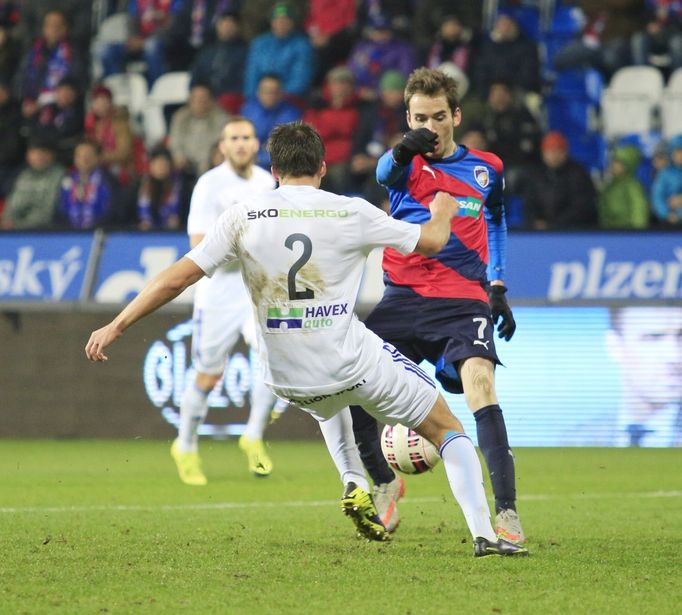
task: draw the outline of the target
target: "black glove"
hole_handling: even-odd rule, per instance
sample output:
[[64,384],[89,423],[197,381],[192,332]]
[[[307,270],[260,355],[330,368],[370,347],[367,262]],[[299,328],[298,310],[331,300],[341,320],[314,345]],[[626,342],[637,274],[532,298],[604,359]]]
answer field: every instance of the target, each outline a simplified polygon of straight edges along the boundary
[[509,341],[512,337],[516,329],[516,324],[510,307],[505,296],[507,289],[504,285],[491,285],[488,293],[493,322],[496,326],[501,316],[501,321],[498,329],[498,337]]
[[393,160],[400,166],[407,166],[416,154],[425,154],[434,151],[437,139],[437,134],[426,128],[423,127],[415,130],[411,130],[404,135],[402,141],[393,148]]

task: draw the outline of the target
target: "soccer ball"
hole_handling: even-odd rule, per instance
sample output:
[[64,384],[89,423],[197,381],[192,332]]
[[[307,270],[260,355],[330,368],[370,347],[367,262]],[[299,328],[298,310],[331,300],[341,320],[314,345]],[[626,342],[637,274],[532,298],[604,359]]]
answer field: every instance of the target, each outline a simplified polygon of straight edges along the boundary
[[401,424],[393,426],[387,425],[383,429],[381,437],[381,446],[384,457],[392,468],[406,474],[420,474],[433,468],[440,460],[436,447],[430,442],[415,432]]

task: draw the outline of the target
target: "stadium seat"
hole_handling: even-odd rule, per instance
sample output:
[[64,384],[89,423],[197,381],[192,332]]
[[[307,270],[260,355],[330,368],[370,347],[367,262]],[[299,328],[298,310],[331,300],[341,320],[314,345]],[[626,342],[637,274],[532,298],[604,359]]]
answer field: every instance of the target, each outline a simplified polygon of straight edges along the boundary
[[146,79],[141,75],[137,73],[127,73],[112,75],[103,80],[105,85],[112,91],[114,105],[125,106],[129,109],[132,121],[136,134],[142,134],[144,131],[144,121],[143,117],[147,103],[148,95],[148,89]]
[[103,74],[103,68],[99,59],[102,49],[107,45],[114,43],[122,43],[126,41],[128,36],[128,14],[125,12],[120,12],[107,17],[100,23],[99,28],[91,43],[92,73],[92,81],[96,82],[100,80]]
[[617,70],[609,82],[608,89],[613,92],[619,94],[635,94],[646,96],[655,101],[659,100],[664,88],[663,76],[659,70],[653,67],[647,66],[628,66]]
[[144,125],[145,141],[148,147],[152,147],[166,136],[168,127],[164,113],[164,108],[168,105],[180,105],[185,103],[189,96],[190,73],[185,71],[177,71],[164,74],[155,81],[150,91],[144,111]]
[[646,134],[655,128],[654,113],[658,111],[662,99],[664,84],[662,74],[658,69],[648,66],[628,66],[617,71],[613,76],[608,86],[603,93],[601,103],[603,132],[607,139],[612,139],[622,135],[631,134]]
[[661,126],[663,138],[667,140],[679,134],[682,134],[682,68],[673,71],[664,90],[661,105]]

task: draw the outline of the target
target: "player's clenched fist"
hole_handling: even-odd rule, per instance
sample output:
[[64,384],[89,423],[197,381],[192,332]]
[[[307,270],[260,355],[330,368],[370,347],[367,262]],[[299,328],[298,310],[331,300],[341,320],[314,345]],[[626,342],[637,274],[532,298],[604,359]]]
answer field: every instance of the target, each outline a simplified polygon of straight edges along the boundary
[[446,192],[439,191],[429,205],[432,216],[439,215],[445,215],[450,219],[455,216],[456,216],[459,210],[459,205],[456,199],[450,194]]
[[396,163],[401,166],[406,166],[416,154],[425,154],[435,151],[436,143],[438,137],[436,133],[424,127],[415,130],[411,130],[404,135],[402,141],[393,148],[393,158]]

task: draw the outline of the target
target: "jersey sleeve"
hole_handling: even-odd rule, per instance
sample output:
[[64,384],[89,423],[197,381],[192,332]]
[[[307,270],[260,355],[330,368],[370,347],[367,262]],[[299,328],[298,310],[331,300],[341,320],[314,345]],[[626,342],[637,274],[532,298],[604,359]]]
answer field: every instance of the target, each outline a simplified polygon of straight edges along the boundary
[[506,220],[503,195],[504,191],[504,181],[503,168],[497,174],[491,191],[487,199],[484,214],[487,226],[488,237],[489,259],[487,270],[487,276],[490,281],[497,280],[504,280],[506,266],[507,232]]
[[389,150],[382,155],[377,163],[376,174],[376,178],[378,183],[384,186],[398,188],[403,186],[407,180],[411,169],[412,163],[405,166],[397,165],[393,159],[392,152],[394,150]]
[[209,278],[221,266],[236,260],[238,251],[237,239],[241,234],[246,219],[241,207],[235,207],[224,212],[198,245],[185,255],[194,262]]
[[209,183],[203,175],[197,182],[191,195],[190,206],[187,222],[187,229],[188,235],[203,235],[207,233],[211,227],[214,216],[212,212],[212,200],[216,196],[211,194]]
[[363,244],[367,253],[376,247],[391,247],[403,254],[407,254],[413,251],[419,241],[421,230],[419,225],[409,223],[389,217],[385,212],[365,201],[361,200],[359,210]]

